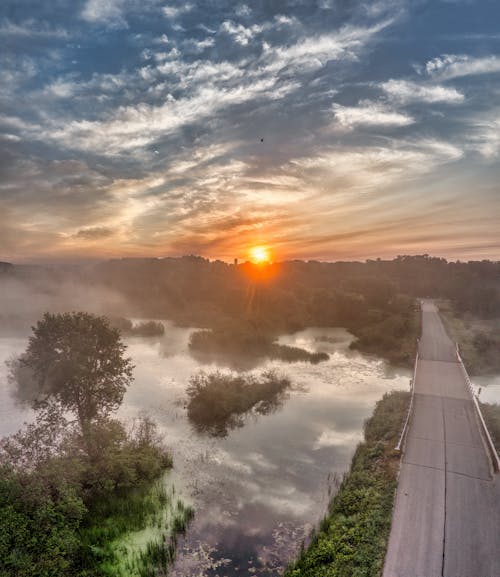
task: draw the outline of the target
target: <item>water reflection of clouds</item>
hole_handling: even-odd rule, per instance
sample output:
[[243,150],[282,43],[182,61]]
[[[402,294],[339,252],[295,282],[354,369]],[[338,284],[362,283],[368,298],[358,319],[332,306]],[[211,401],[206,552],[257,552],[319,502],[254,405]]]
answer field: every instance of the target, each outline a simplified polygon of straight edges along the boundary
[[[127,338],[128,352],[135,365],[135,380],[127,392],[120,413],[121,417],[130,418],[145,410],[154,417],[174,454],[175,476],[193,499],[197,514],[178,555],[178,563],[183,577],[201,575],[213,576],[215,569],[200,573],[206,559],[238,559],[240,570],[236,571],[236,562],[223,562],[225,576],[231,576],[244,573],[250,562],[258,564],[258,574],[269,575],[259,563],[268,563],[271,558],[277,567],[301,543],[296,534],[322,517],[328,500],[327,477],[332,472],[343,473],[348,467],[352,453],[361,437],[362,425],[377,400],[388,390],[408,387],[409,372],[389,371],[386,364],[375,358],[368,358],[347,349],[351,337],[341,329],[313,329],[285,338],[292,339],[283,344],[299,345],[311,351],[326,350],[331,355],[328,361],[315,365],[303,362],[288,364],[278,361],[266,361],[257,370],[275,369],[289,376],[296,387],[282,408],[273,414],[247,419],[244,427],[230,432],[226,439],[212,439],[196,434],[189,424],[184,406],[185,392],[190,376],[199,370],[214,371],[215,365],[201,365],[189,355],[187,345],[191,329],[177,328],[166,322],[166,334],[160,338]],[[0,340],[0,355],[4,357],[24,349],[26,342],[9,340],[3,348]],[[2,402],[1,417],[5,407],[12,409],[17,428],[23,420],[18,409]],[[5,386],[2,390],[2,401],[7,400]],[[279,544],[274,535],[280,526]]]
[[326,447],[338,447],[351,446],[361,441],[363,437],[362,432],[358,430],[344,432],[331,429],[328,429],[323,431],[314,443],[313,448],[316,450]]

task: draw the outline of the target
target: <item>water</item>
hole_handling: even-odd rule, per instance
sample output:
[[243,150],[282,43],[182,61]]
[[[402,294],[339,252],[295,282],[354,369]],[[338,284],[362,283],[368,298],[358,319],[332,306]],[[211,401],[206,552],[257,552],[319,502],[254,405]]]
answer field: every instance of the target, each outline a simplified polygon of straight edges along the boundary
[[495,403],[500,404],[500,375],[486,375],[488,376],[474,377],[471,379],[475,390],[478,391],[480,387],[481,389],[479,396],[480,402],[491,403]]
[[[277,576],[325,512],[334,479],[348,469],[355,446],[362,439],[362,424],[384,392],[395,389],[408,389],[410,373],[406,371],[392,369],[380,360],[349,351],[348,346],[352,338],[344,329],[311,329],[283,337],[280,342],[330,354],[330,360],[317,365],[302,363],[264,362],[254,372],[273,368],[289,376],[296,386],[281,409],[272,414],[248,419],[244,427],[233,431],[223,440],[197,434],[186,419],[185,390],[190,376],[199,370],[214,370],[216,365],[202,365],[189,356],[187,345],[191,329],[180,329],[166,323],[166,335],[160,338],[131,338],[127,340],[128,352],[135,364],[135,380],[127,392],[119,415],[129,420],[142,411],[149,412],[157,421],[174,456],[174,473],[176,486],[194,505],[197,514],[185,538],[180,542],[177,561],[172,575],[176,577],[256,575]],[[0,435],[13,433],[32,413],[16,404],[9,391],[4,360],[25,350],[26,338],[0,338]]]

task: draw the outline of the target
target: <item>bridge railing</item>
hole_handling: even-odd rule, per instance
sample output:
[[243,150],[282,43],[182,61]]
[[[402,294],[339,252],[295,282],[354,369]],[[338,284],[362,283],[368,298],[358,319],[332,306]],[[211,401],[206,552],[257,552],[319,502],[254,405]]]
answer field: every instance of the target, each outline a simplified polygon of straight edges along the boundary
[[417,348],[414,366],[414,370],[413,377],[410,381],[411,391],[411,396],[410,403],[407,414],[405,422],[401,433],[399,439],[398,443],[395,448],[397,452],[404,450],[406,438],[407,431],[409,426],[410,419],[412,414],[414,402],[414,395],[417,366],[419,355],[419,339],[417,339]]
[[491,457],[493,467],[496,472],[500,471],[500,460],[485,421],[479,404],[478,397],[473,386],[460,354],[458,343],[456,343],[456,354],[459,362],[467,385],[472,398],[476,413],[480,422],[484,438],[485,438],[486,444]]

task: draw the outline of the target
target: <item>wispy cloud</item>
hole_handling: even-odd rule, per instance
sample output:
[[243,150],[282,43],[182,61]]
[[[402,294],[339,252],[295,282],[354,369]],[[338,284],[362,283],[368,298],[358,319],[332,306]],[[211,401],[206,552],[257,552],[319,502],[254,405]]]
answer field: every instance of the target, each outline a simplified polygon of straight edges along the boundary
[[500,73],[500,56],[495,55],[483,57],[475,57],[467,55],[460,55],[446,54],[428,61],[425,66],[425,71],[431,76],[446,80],[455,78],[468,76]]
[[165,17],[169,19],[173,19],[177,18],[181,15],[192,10],[194,5],[190,3],[182,3],[184,4],[173,6],[175,5],[167,5],[162,7],[162,12]]
[[12,22],[11,20],[5,19],[0,23],[0,35],[7,38],[12,37],[37,38],[48,39],[69,39],[69,31],[59,27],[54,27],[47,22],[43,21],[37,21],[33,19],[28,19],[18,23]]
[[84,228],[77,231],[73,236],[78,239],[82,239],[90,241],[99,241],[103,239],[103,238],[107,238],[113,235],[115,231],[111,228],[103,226],[93,226],[95,227]]
[[407,80],[391,79],[380,84],[380,88],[389,96],[393,99],[401,103],[423,102],[426,103],[436,103],[441,102],[451,104],[455,104],[462,103],[465,98],[463,94],[454,88],[440,85],[426,84],[419,83]]
[[354,107],[341,105],[336,102],[332,107],[335,118],[339,125],[348,129],[352,129],[359,126],[364,127],[401,127],[410,125],[415,122],[414,118],[404,112],[400,112],[382,103],[366,101],[362,101],[359,105]]
[[[10,255],[157,255],[199,251],[210,257],[233,256],[258,239],[288,256],[345,257],[400,253],[406,247],[416,250],[426,243],[456,251],[477,249],[482,254],[494,246],[497,179],[496,163],[500,155],[498,96],[500,92],[500,59],[490,25],[481,30],[480,20],[493,18],[478,6],[476,11],[479,45],[459,40],[463,30],[457,15],[469,18],[470,4],[439,5],[454,18],[431,20],[431,11],[418,12],[422,26],[414,29],[415,3],[405,0],[236,3],[159,0],[61,0],[52,11],[45,2],[31,3],[5,0],[9,18],[0,21],[3,49],[0,60],[0,244]],[[471,232],[489,240],[482,245]],[[408,33],[418,36],[408,43]]]
[[83,19],[91,23],[97,23],[104,24],[112,28],[126,28],[128,25],[124,15],[126,0],[87,0],[82,10],[81,15]]

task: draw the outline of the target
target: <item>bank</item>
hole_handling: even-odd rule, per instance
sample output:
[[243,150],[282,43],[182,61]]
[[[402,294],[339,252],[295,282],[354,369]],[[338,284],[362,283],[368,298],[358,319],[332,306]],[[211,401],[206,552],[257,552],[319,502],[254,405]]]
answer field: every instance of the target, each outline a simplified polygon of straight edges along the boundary
[[399,467],[400,456],[394,449],[409,407],[410,392],[394,391],[385,394],[375,407],[372,417],[367,420],[364,429],[364,440],[356,449],[349,472],[345,474],[337,492],[329,504],[328,511],[307,547],[303,549],[297,560],[286,571],[284,577],[375,577],[381,574],[390,531],[392,511]]

